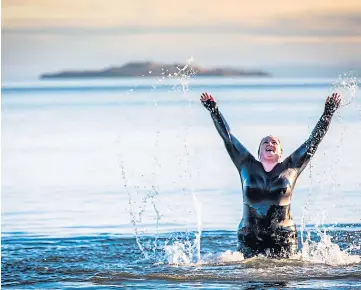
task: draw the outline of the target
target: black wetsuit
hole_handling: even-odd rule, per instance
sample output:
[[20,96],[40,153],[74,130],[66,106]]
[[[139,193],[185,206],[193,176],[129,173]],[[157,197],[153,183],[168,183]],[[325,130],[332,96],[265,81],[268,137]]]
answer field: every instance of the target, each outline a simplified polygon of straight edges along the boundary
[[[311,135],[300,147],[282,162],[277,164],[269,173],[265,171],[262,164],[253,157],[248,151],[230,132],[230,128],[217,107],[214,104],[210,109],[212,118],[217,129],[225,144],[227,150],[232,160],[239,172],[243,191],[243,217],[238,229],[238,248],[247,258],[259,254],[265,254],[271,256],[283,256],[287,257],[297,252],[298,248],[297,243],[297,231],[290,212],[290,200],[298,177],[308,163],[327,131],[332,117],[332,113],[324,113],[321,117]],[[287,224],[287,226],[283,226],[279,224]]]

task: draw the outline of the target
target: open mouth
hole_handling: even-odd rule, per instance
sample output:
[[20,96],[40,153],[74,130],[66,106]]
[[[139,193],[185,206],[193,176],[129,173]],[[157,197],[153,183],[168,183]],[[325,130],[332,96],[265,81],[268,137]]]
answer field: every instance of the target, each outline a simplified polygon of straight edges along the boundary
[[274,152],[274,149],[268,148],[267,147],[266,152]]

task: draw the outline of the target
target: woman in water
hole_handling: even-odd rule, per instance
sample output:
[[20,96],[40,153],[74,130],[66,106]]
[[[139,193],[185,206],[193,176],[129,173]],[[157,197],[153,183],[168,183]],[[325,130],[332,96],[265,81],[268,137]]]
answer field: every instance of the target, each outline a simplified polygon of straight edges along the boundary
[[231,133],[228,124],[220,112],[214,97],[205,92],[201,96],[201,101],[205,108],[210,111],[215,127],[222,138],[229,154],[240,175],[243,192],[243,217],[238,228],[238,250],[242,252],[246,258],[261,254],[273,257],[288,257],[297,253],[297,230],[290,212],[291,198],[297,179],[310,160],[328,129],[334,112],[339,108],[341,101],[340,95],[335,93],[326,100],[324,112],[310,136],[299,148],[281,162],[283,151],[279,139],[273,136],[264,137],[260,143],[258,151],[259,162],[248,151]]

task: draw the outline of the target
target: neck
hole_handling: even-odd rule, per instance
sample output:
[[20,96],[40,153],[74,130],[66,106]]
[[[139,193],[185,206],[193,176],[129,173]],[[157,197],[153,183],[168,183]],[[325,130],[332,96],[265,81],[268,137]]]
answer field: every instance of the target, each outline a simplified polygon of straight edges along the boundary
[[278,163],[278,161],[267,160],[263,160],[262,158],[261,162],[265,171],[268,172],[272,170]]

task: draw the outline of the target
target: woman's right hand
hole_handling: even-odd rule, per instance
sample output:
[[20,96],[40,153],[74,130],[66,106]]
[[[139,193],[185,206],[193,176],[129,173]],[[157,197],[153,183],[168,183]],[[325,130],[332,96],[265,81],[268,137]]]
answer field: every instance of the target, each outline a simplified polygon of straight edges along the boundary
[[213,111],[217,110],[217,104],[215,98],[206,92],[204,93],[202,93],[200,100],[204,107],[211,112],[215,112]]

